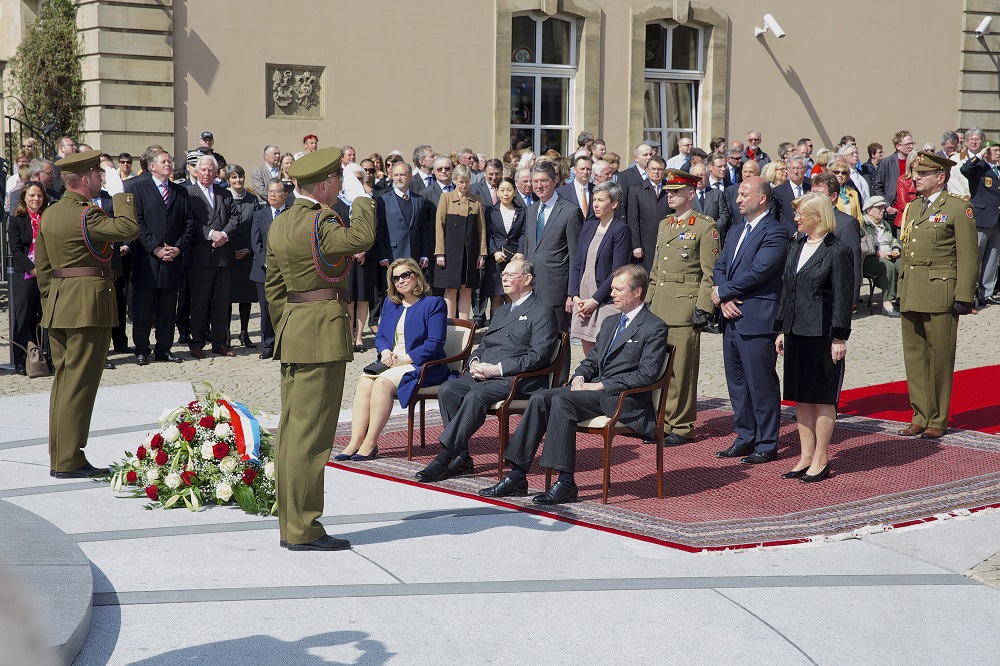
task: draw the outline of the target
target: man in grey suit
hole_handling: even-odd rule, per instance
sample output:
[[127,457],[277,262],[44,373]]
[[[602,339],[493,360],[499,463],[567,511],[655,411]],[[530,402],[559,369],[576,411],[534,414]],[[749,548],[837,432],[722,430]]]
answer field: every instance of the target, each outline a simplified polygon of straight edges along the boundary
[[[473,463],[468,451],[468,441],[484,423],[489,406],[506,398],[509,393],[514,375],[539,369],[548,365],[559,339],[554,310],[533,294],[535,279],[533,266],[527,261],[515,259],[506,265],[501,274],[505,294],[512,302],[501,306],[493,318],[478,347],[471,355],[467,372],[459,378],[447,381],[440,386],[438,400],[445,427],[439,438],[443,449],[425,469],[417,473],[416,478],[425,482],[436,482],[452,476],[473,472]],[[528,378],[518,386],[518,395],[523,398],[537,390],[547,388],[547,377]]]
[[839,198],[840,184],[836,177],[828,171],[817,175],[813,180],[811,190],[829,197],[833,206],[836,225],[835,235],[852,250],[853,259],[854,289],[852,306],[856,304],[859,296],[862,277],[861,230],[859,221],[854,217],[837,209],[836,204]]
[[433,183],[433,175],[432,166],[436,156],[430,145],[420,145],[415,148],[412,155],[412,158],[415,169],[411,178],[409,190],[415,194],[420,194],[425,188],[430,187]]
[[[662,368],[666,352],[667,325],[643,306],[648,280],[645,270],[636,263],[617,267],[612,274],[611,293],[615,307],[622,313],[621,317],[610,316],[604,321],[594,346],[575,372],[569,386],[534,391],[504,457],[512,464],[512,471],[497,484],[480,491],[480,495],[488,497],[524,496],[527,491],[526,475],[543,437],[546,442],[541,458],[541,466],[559,471],[559,479],[547,492],[534,496],[534,504],[547,505],[576,501],[578,493],[574,475],[576,459],[576,425],[579,420],[614,413],[622,390],[648,385],[657,379]],[[650,392],[626,398],[621,421],[650,440],[655,436],[655,415]]]
[[267,236],[272,221],[285,210],[285,194],[283,182],[278,178],[273,178],[267,185],[266,196],[268,205],[254,212],[251,227],[251,249],[253,253],[253,262],[249,278],[255,285],[261,313],[262,349],[258,358],[265,359],[272,359],[275,342],[275,333],[270,317],[264,286],[266,275],[266,258]]
[[[537,296],[553,308],[561,331],[568,332],[573,304],[569,295],[569,276],[571,264],[575,256],[583,222],[582,209],[556,194],[558,179],[553,163],[542,162],[532,167],[532,185],[536,200],[527,211],[525,221],[525,258],[534,265],[538,283]],[[565,380],[569,370],[569,355],[565,355],[565,359],[559,381]]]
[[251,172],[251,185],[258,198],[262,201],[267,201],[267,192],[271,179],[280,178],[280,172],[279,167],[281,156],[280,149],[274,145],[269,145],[265,147],[263,155],[265,163],[258,167]]
[[224,356],[236,356],[229,345],[228,337],[230,314],[230,269],[235,260],[235,248],[227,243],[235,231],[240,219],[231,192],[214,182],[218,174],[218,163],[212,155],[204,155],[198,159],[196,167],[197,182],[188,185],[189,204],[197,225],[194,241],[184,257],[191,297],[190,334],[191,338],[189,349],[192,358],[203,359],[207,323],[211,321],[212,352]]

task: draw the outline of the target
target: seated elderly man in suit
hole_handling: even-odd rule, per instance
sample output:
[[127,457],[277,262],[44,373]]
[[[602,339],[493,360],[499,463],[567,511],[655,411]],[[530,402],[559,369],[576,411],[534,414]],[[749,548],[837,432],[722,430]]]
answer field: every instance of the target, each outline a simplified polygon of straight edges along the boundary
[[[468,442],[485,421],[488,408],[508,395],[514,375],[548,366],[559,337],[559,329],[554,310],[533,294],[535,278],[533,265],[526,261],[515,259],[507,264],[501,274],[504,290],[511,302],[499,308],[482,339],[480,345],[471,355],[468,370],[462,377],[446,382],[440,386],[438,400],[445,427],[439,438],[443,449],[431,464],[416,474],[416,478],[425,482],[434,482],[473,471],[473,462],[468,452]],[[527,395],[546,386],[546,377],[531,378],[519,386],[519,394]]]
[[[614,269],[611,290],[613,302],[623,316],[606,318],[595,345],[575,372],[568,386],[534,392],[504,457],[512,464],[512,471],[497,484],[481,490],[480,495],[487,497],[525,496],[527,492],[527,472],[544,435],[546,441],[540,465],[559,471],[559,479],[548,491],[533,497],[534,504],[549,505],[575,501],[579,497],[574,475],[576,456],[576,424],[580,420],[614,412],[622,390],[648,385],[658,378],[666,353],[667,325],[643,306],[648,284],[647,272],[639,264],[628,264]],[[620,421],[645,437],[654,438],[655,416],[650,393],[644,393],[627,399]]]

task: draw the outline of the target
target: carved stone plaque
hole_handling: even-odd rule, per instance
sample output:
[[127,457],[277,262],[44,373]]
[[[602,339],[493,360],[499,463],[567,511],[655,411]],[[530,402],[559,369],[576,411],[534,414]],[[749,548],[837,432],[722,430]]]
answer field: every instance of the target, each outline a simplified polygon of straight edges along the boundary
[[267,114],[269,118],[289,118],[320,119],[324,118],[323,97],[323,88],[325,81],[325,67],[316,66],[267,64],[267,69],[265,89],[268,95],[267,104]]

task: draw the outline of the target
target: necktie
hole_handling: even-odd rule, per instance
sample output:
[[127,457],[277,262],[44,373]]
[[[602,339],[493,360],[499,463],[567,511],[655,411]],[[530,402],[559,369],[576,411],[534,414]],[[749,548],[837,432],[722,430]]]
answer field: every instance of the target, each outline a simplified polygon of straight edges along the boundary
[[602,367],[606,362],[608,357],[617,339],[621,336],[628,324],[627,316],[623,313],[621,316],[619,324],[609,346],[602,362]]
[[724,185],[723,181],[717,181],[716,185],[715,186],[718,191],[723,192],[724,192]]
[[587,192],[586,188],[581,187],[579,190],[580,205],[585,219],[588,215],[589,205],[588,206]]
[[277,177],[278,173],[278,169],[276,168],[270,168],[270,172],[272,177],[273,178]]
[[705,192],[706,191],[702,190],[699,193],[699,199],[702,209],[704,209],[705,203]]
[[735,249],[734,254],[734,258],[739,255],[739,252],[744,241],[747,237],[751,230],[751,226],[750,222],[747,222],[744,231],[739,240]]
[[451,192],[454,188],[453,184],[448,184],[450,185],[447,185],[442,188],[444,192]]
[[161,196],[165,205],[168,203],[169,195],[169,191],[168,186],[166,182],[165,182],[160,185],[161,191]]
[[498,202],[498,197],[495,189],[491,186],[489,188],[491,195],[491,197],[492,205],[496,205]]
[[277,214],[279,213],[279,210],[272,207],[272,220],[276,218]]
[[800,185],[794,185],[794,192],[795,198],[798,198],[802,196],[802,192],[801,187]]
[[428,175],[425,179],[425,183],[428,188],[432,185],[433,181],[433,177],[432,175]]
[[660,184],[654,184],[654,191],[656,195],[658,199],[660,195]]
[[928,209],[931,203],[930,199],[925,198],[923,201],[922,209],[921,214],[925,213]]
[[545,219],[544,212],[546,208],[546,204],[542,202],[539,208],[538,216],[536,222],[536,243],[540,238],[544,228],[545,223]]
[[204,191],[209,204],[210,209],[214,209],[214,199],[213,192],[208,188],[204,188]]

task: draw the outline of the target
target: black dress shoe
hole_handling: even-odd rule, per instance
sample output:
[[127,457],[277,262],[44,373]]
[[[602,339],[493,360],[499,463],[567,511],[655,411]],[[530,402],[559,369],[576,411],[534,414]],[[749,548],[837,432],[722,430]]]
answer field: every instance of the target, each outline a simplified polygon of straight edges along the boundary
[[829,476],[830,468],[830,464],[828,463],[825,468],[815,475],[803,475],[800,480],[803,483],[808,483],[817,482],[821,481]]
[[436,482],[444,480],[447,476],[447,466],[435,459],[426,467],[422,470],[416,473],[415,478],[420,481],[425,482]]
[[251,348],[256,348],[257,344],[251,341],[248,333],[242,332],[239,337],[239,341],[244,347]]
[[285,540],[280,540],[278,545],[282,548],[286,548],[287,549],[289,545],[287,541]]
[[177,342],[180,344],[188,344],[191,342],[190,333],[180,333]]
[[681,446],[682,445],[690,442],[691,438],[681,436],[675,433],[669,433],[664,439],[663,445],[669,447]]
[[353,351],[356,353],[362,353],[366,351],[365,345],[361,344],[355,344],[353,347]]
[[758,464],[770,462],[776,460],[777,456],[776,452],[765,453],[761,452],[755,452],[743,458],[739,462],[746,464]]
[[991,296],[984,299],[983,302],[988,305],[1000,305],[1000,300],[992,296]]
[[447,478],[458,476],[474,474],[475,472],[472,457],[460,456],[449,462],[446,469],[446,474]]
[[546,505],[551,505],[574,502],[578,501],[578,487],[575,485],[570,485],[561,481],[557,481],[549,490],[532,498],[533,504]]
[[792,470],[788,472],[781,474],[782,478],[789,479],[799,478],[805,475],[805,474],[809,467],[798,470]]
[[113,348],[114,352],[120,354],[127,354],[131,353],[131,349],[126,345],[115,345]]
[[17,365],[19,366],[15,366],[15,373],[19,375],[26,376],[27,374],[25,366],[21,365]]
[[116,365],[110,361],[106,361],[104,365],[104,369],[109,370],[111,370],[116,369]]
[[176,355],[171,352],[167,352],[163,353],[155,353],[154,357],[156,361],[161,362],[165,362],[180,363],[184,361],[180,356]]
[[506,476],[498,483],[494,485],[480,490],[478,494],[485,497],[523,497],[527,495],[528,485],[526,479],[520,480],[514,480],[510,476]]
[[273,358],[273,349],[266,348],[259,354],[259,358],[265,360]]
[[713,323],[706,326],[703,331],[711,334],[719,334],[720,331],[717,325]]
[[348,540],[332,537],[328,535],[324,535],[319,538],[311,542],[299,544],[288,543],[287,548],[290,551],[333,551],[350,549],[351,545]]
[[89,478],[111,474],[109,468],[99,468],[92,466],[89,462],[74,470],[68,471],[54,471],[50,472],[51,476],[60,479],[85,478]]
[[746,456],[753,451],[753,447],[745,445],[743,446],[738,446],[734,444],[725,450],[716,452],[716,457],[723,458],[734,458]]
[[147,354],[140,353],[136,354],[137,364],[141,366],[149,365],[149,355]]

